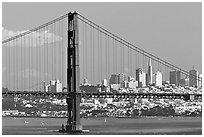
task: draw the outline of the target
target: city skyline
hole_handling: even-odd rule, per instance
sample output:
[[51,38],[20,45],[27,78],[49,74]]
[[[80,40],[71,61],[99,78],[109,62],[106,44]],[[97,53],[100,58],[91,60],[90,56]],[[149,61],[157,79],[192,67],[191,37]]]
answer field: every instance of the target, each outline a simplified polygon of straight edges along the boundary
[[[118,7],[121,7],[121,3],[102,3],[102,5],[108,8],[107,13],[110,13],[110,9],[114,7],[115,12],[110,15],[103,12],[101,8],[97,9],[100,4],[96,3],[55,3],[55,6],[51,3],[3,3],[3,15],[2,19],[3,27],[3,39],[5,34],[15,34],[27,30],[45,22],[51,20],[47,18],[55,18],[59,16],[59,14],[62,15],[68,11],[64,11],[69,7],[76,8],[75,10],[81,13],[89,18],[95,22],[102,25],[109,30],[133,43],[137,46],[167,61],[188,71],[190,70],[192,65],[195,65],[199,72],[202,73],[201,66],[202,65],[201,60],[201,43],[200,35],[199,31],[200,23],[201,16],[200,15],[200,5],[202,4],[196,3],[189,4],[187,3],[169,3],[171,4],[163,3],[131,3],[133,4],[126,3],[122,5],[129,7],[127,10],[133,11],[129,13],[135,13],[131,16],[138,18],[132,18],[131,23],[133,27],[126,24],[124,20],[120,20],[122,15],[124,14],[123,10]],[[91,6],[95,8],[97,14],[99,15],[94,14],[90,11],[83,8]],[[43,12],[44,17],[40,14],[35,14],[41,11],[46,6],[47,12],[55,14],[48,15],[47,13]],[[17,12],[19,18],[14,25],[11,20]],[[19,72],[24,71],[28,76],[31,71],[29,67],[25,70],[20,70]],[[2,69],[3,75],[7,69],[3,62]],[[180,30],[181,26],[186,31],[192,32],[186,35],[183,35],[187,33]],[[28,13],[22,13],[21,9],[26,10],[24,9],[29,8]],[[173,29],[176,33],[175,34],[171,31],[172,27],[175,27],[179,30],[177,31]],[[58,13],[54,13],[54,11],[57,7],[61,7]],[[101,20],[100,16],[105,15],[108,17],[104,20]],[[34,74],[38,74],[39,70],[36,69],[32,70]],[[188,51],[195,56],[190,56],[184,51]],[[128,68],[124,68],[126,70],[121,73],[129,73]],[[39,10],[34,12],[34,7],[39,7]],[[182,42],[188,42],[181,45],[175,44]],[[195,43],[193,42],[197,42],[197,44],[192,44],[195,46],[190,46],[189,43]],[[28,23],[29,19],[32,15],[32,22]],[[174,14],[173,9],[179,13],[181,14]],[[151,21],[154,17],[157,18],[157,21]],[[126,26],[127,30],[124,31],[123,27],[119,26]],[[179,33],[178,39],[174,37]],[[114,21],[111,16],[114,16],[116,20]],[[48,72],[44,75],[50,75],[50,72]],[[25,23],[23,18],[28,19]],[[190,38],[189,39],[189,34],[191,36],[193,35],[194,37]],[[192,47],[194,49],[195,55],[192,51]],[[9,75],[16,75],[11,72]],[[158,30],[156,34],[154,28]],[[173,38],[173,43],[169,40]],[[97,82],[102,79],[97,78]],[[126,16],[127,20],[131,17]],[[182,48],[185,44],[185,50]],[[142,11],[140,12],[132,12],[134,11]],[[167,23],[167,25],[161,24],[163,23]],[[195,35],[196,33],[196,40],[194,39]],[[168,8],[168,13],[165,8]],[[155,36],[153,41],[152,36]],[[188,17],[184,16],[183,15],[188,15]],[[159,47],[155,46],[156,43]],[[182,19],[178,18],[182,16]],[[163,43],[161,43],[161,37]],[[35,50],[34,47],[31,49]],[[157,17],[162,17],[161,19]],[[134,28],[132,30],[129,28]],[[37,19],[41,18],[42,20]],[[174,18],[175,20],[170,19]],[[195,63],[196,62],[201,62],[199,63]],[[65,5],[67,6],[65,9]],[[30,13],[28,17],[29,11]],[[190,11],[188,10],[193,9]],[[165,31],[163,30],[168,29]],[[168,54],[173,53],[175,54]],[[104,73],[103,76],[104,79]]]

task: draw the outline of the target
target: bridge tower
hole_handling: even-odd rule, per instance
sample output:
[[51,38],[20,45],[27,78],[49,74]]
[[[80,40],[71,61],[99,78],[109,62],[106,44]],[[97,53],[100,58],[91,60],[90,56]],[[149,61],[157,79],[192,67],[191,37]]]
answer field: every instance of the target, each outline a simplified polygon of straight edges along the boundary
[[79,72],[80,74],[79,65],[79,45],[78,41],[79,37],[78,30],[77,13],[76,12],[72,13],[70,12],[68,15],[68,37],[67,56],[67,92],[69,92],[71,96],[66,99],[68,106],[67,110],[68,108],[67,124],[65,128],[65,132],[81,132],[82,130],[82,126],[80,122],[80,95],[78,94],[76,94],[80,92],[79,85],[80,87],[80,77]]

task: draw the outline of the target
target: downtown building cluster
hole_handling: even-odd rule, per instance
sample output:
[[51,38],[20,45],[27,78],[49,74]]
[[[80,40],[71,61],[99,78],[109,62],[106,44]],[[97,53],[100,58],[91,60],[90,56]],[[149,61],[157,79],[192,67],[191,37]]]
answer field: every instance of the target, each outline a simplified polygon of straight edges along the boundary
[[[146,72],[141,68],[137,68],[135,71],[135,77],[129,76],[123,73],[117,74],[111,74],[109,80],[105,79],[102,79],[100,84],[95,85],[89,84],[87,79],[84,79],[83,83],[81,83],[80,88],[81,91],[90,92],[111,92],[115,91],[124,92],[128,92],[135,91],[142,88],[151,87],[155,87],[160,88],[164,86],[165,85],[172,85],[178,87],[191,87],[198,88],[202,86],[200,81],[198,79],[201,78],[201,73],[200,76],[198,72],[193,66],[193,69],[189,71],[189,76],[184,78],[182,78],[182,72],[178,71],[170,71],[169,74],[169,80],[163,80],[163,76],[162,72],[158,70],[154,72],[153,71],[152,63],[150,58],[148,62],[147,72]],[[44,92],[66,92],[65,88],[62,86],[66,87],[58,80],[51,80],[47,86],[45,82],[43,82],[43,88]],[[196,76],[197,79],[195,79]]]
[[62,92],[63,89],[62,84],[59,80],[51,80],[49,84],[47,86],[45,82],[43,82],[43,86],[44,92]]
[[137,91],[138,89],[150,87],[155,87],[160,88],[165,86],[166,85],[170,85],[178,87],[187,87],[198,88],[202,86],[200,81],[197,79],[201,78],[201,74],[199,75],[197,70],[194,67],[193,69],[189,71],[189,75],[188,77],[182,78],[182,72],[178,71],[170,71],[169,74],[169,80],[163,80],[163,76],[162,72],[158,70],[155,72],[153,72],[153,68],[152,66],[151,59],[149,59],[147,72],[146,72],[141,68],[136,69],[135,73],[135,77],[127,76],[127,75],[123,73],[119,74],[111,74],[109,81],[106,79],[101,80],[101,84],[93,85],[89,84],[87,79],[84,79],[84,81],[79,88],[83,91],[88,92],[97,92],[95,91],[102,92],[115,92],[113,91],[122,92],[126,92]]

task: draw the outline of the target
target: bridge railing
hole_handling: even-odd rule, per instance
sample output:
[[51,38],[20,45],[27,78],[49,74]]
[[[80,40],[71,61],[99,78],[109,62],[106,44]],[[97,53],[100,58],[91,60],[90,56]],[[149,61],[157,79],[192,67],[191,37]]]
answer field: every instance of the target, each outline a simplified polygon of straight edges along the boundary
[[175,99],[192,100],[201,100],[202,102],[202,94],[197,94],[179,93],[150,93],[152,92],[146,93],[112,93],[108,92],[94,93],[88,93],[84,92],[78,93],[57,92],[42,92],[38,91],[32,92],[27,92],[17,91],[13,92],[9,91],[11,92],[4,92],[2,93],[3,97],[15,96],[18,97],[27,97],[31,96],[40,97],[49,97],[64,98],[68,98],[73,96],[73,94],[77,94],[79,96],[83,98],[127,98],[146,99]]

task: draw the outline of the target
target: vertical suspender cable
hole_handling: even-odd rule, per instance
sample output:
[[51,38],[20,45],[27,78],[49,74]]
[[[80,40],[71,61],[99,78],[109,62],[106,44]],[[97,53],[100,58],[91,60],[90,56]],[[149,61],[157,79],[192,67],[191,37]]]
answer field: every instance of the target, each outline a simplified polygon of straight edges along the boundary
[[97,43],[98,47],[98,74],[97,72],[98,76],[97,74],[98,80],[99,82],[101,80],[100,76],[99,72],[100,74],[100,54],[99,50],[100,46],[99,44],[100,44],[99,31],[98,29],[98,45]]
[[11,61],[10,57],[11,59],[10,54],[11,49],[10,40],[9,42],[9,47],[8,60],[9,60],[8,67],[8,76],[9,74],[8,79],[8,84],[9,90],[11,90],[10,85],[10,72],[11,74],[10,70],[11,64],[10,66]]
[[[38,59],[38,56],[36,52],[36,56],[34,54],[35,50],[37,53],[37,32],[38,31],[31,33],[30,50],[31,48],[31,68],[28,69],[32,71],[31,79],[31,83],[30,81],[31,85],[28,87],[30,87],[32,92],[33,91],[36,89],[33,89],[34,85],[36,84],[34,78],[34,70],[38,70],[37,69],[38,65],[36,61],[36,63],[34,61],[34,59],[37,61]],[[36,33],[36,40],[35,38],[36,41],[34,41],[34,37]],[[34,68],[34,64],[36,65],[36,69]],[[34,58],[34,55],[36,57]],[[37,76],[36,79],[37,81]]]
[[57,80],[56,77],[56,43],[57,45],[56,40],[56,35],[55,37],[56,32],[54,31],[56,31],[55,26],[56,23],[53,24],[54,28],[53,34],[54,38],[53,44],[54,46],[54,76],[55,80]]
[[147,65],[146,60],[146,56],[144,56],[144,67],[145,73],[147,71],[146,67]]
[[[45,31],[46,27],[46,26],[42,29],[44,29],[43,32],[44,30],[44,35],[43,42],[44,40],[43,49],[43,70],[44,68],[43,75],[44,73],[43,78],[43,83],[44,81],[45,83],[46,76],[45,63],[45,45],[46,47],[45,42],[45,37],[46,29]],[[43,86],[44,86],[44,82],[43,84]],[[44,89],[43,90],[45,93]],[[44,88],[46,87],[44,87],[42,87]]]
[[121,49],[120,57],[121,57],[120,61],[121,69],[121,73],[123,73],[123,66],[122,68],[123,64],[122,66],[123,55],[122,57],[123,53],[122,55],[123,51],[123,47],[121,43],[119,43],[120,45],[120,51]]
[[93,40],[92,38],[93,42],[93,84],[95,84],[95,49],[94,36],[94,28],[92,28],[92,32]]
[[[38,41],[39,43],[38,39],[39,39],[38,31],[34,32],[36,33],[36,40],[35,38],[36,42],[35,52],[36,60],[36,70],[34,71],[36,74],[36,82],[32,83],[35,84],[39,83],[38,82],[38,77],[39,79],[38,72],[39,67],[38,60],[38,56],[39,58],[38,51],[38,45],[39,47],[38,43],[39,45]],[[38,91],[38,87],[37,86],[33,86],[35,89],[34,90]]]
[[[36,82],[32,82],[35,84],[38,83],[38,71],[37,73],[38,69],[38,51],[37,53],[38,49],[38,33],[36,30],[35,35],[36,35],[35,38],[35,43],[34,48],[35,46],[34,50],[35,48],[35,54],[34,52],[35,56],[34,54],[35,58],[35,64],[33,64],[37,66],[36,67],[35,70],[33,70],[36,76],[36,80],[33,80]],[[33,86],[34,90],[38,91],[37,90],[36,88],[38,87],[34,88],[36,87],[34,87]],[[34,67],[35,66],[33,66],[33,67]],[[32,76],[33,78],[33,75]]]
[[64,52],[64,26],[63,25],[64,19],[62,19],[62,33],[61,31],[62,35],[62,44],[61,53],[62,57],[61,55],[62,59],[62,64],[61,62],[62,68],[62,73],[61,71],[62,79],[62,84],[64,84],[64,73],[63,75],[64,71],[64,67],[62,66],[65,66],[64,57],[63,50]]
[[6,81],[5,88],[8,88],[7,81],[8,83],[7,78],[8,73],[7,75],[8,71],[7,60],[7,49],[8,45],[7,44],[8,42],[4,44],[5,48],[6,58]]
[[16,86],[16,88],[18,92],[18,75],[19,77],[18,68],[18,39],[16,39],[16,70],[17,74],[16,72],[17,77],[16,75],[17,79]]
[[21,63],[20,62],[21,66],[20,70],[21,70],[20,76],[21,88],[21,92],[23,89],[23,62],[22,64],[23,56],[23,51],[22,53],[23,46],[22,48],[23,44],[22,43],[23,37],[21,37],[20,45],[21,51],[20,49],[21,53],[20,51],[21,57],[20,61]]
[[130,49],[130,75],[132,78],[132,66],[133,62],[132,61],[132,49]]
[[[39,88],[38,91],[41,91],[41,75],[40,76],[41,72],[41,33],[42,35],[41,30],[40,28],[39,32],[39,36],[40,34],[39,39],[39,49],[38,47],[39,51],[38,49],[39,57],[39,76],[38,74],[39,78],[39,83],[38,81],[39,85],[38,88]],[[39,86],[40,86],[40,87],[39,87]]]
[[49,69],[48,63],[49,65],[49,59],[48,61],[49,57],[48,59],[48,54],[49,52],[48,51],[49,47],[48,49],[49,45],[49,41],[48,37],[49,29],[47,25],[46,27],[47,31],[46,29],[47,34],[46,32],[47,36],[46,35],[47,43],[46,47],[47,55],[47,59],[46,63],[47,67],[46,66],[47,70],[46,74],[47,76],[46,81],[48,84],[49,79],[48,81]]
[[[30,51],[30,35],[28,35],[28,45],[29,49],[29,53],[28,57],[29,55],[28,65],[29,63],[28,67],[29,65],[28,70],[28,80],[29,78],[28,82],[29,80],[28,84],[29,82],[28,87],[29,88],[30,88],[30,73],[31,75],[30,70],[30,54],[31,56]],[[27,89],[29,90],[31,89]]]
[[107,35],[105,35],[105,44],[106,50],[105,51],[106,55],[105,53],[106,59],[106,79],[108,79],[107,70],[107,61],[108,63],[107,58]]
[[[138,51],[134,52],[134,68],[133,75],[134,75],[137,68],[137,52]],[[135,76],[135,78],[136,78],[136,77]]]
[[102,61],[103,63],[102,57],[103,59],[103,53],[102,55],[103,51],[103,47],[102,42],[103,38],[101,37],[103,36],[100,32],[100,46],[99,44],[100,50],[100,56],[101,54],[100,58],[101,56],[100,60],[101,64],[100,62],[101,70],[100,68],[101,72],[100,75],[101,73],[100,79],[102,79],[103,75],[103,70],[102,72],[103,68],[103,67],[102,63],[103,65]]
[[107,73],[106,71],[107,75],[106,77],[108,80],[109,76],[109,38],[107,34],[106,36],[106,48],[107,56],[106,54],[107,58],[107,65],[106,63],[107,69]]
[[13,46],[12,44],[13,50],[13,54],[12,52],[13,59],[12,63],[13,61],[13,66],[12,64],[13,68],[13,75],[14,73],[13,78],[13,91],[15,91],[15,74],[16,76],[15,71],[15,40],[13,40]]
[[[124,57],[125,59],[124,54],[124,45],[122,45],[122,58],[123,56],[122,63],[123,73],[125,73],[124,70]],[[122,42],[122,39],[121,40]]]
[[167,80],[167,67],[165,66],[164,65],[165,69],[165,78],[164,76],[166,82]]
[[83,67],[82,73],[83,71],[82,80],[82,82],[85,77],[85,73],[84,75],[85,69],[84,71],[85,67],[85,61],[84,63],[85,57],[85,49],[84,45],[85,47],[84,42],[84,34],[85,36],[84,31],[84,22],[82,22],[82,29],[83,33],[82,34],[82,38],[83,44],[81,48],[83,49],[83,54],[82,52],[83,56],[83,65],[82,69]]
[[117,58],[118,53],[117,48],[117,40],[116,42],[114,38],[113,40],[116,53],[115,57],[116,55],[116,72],[118,75],[118,71],[117,66],[118,68],[117,64],[118,65],[117,61],[118,63],[118,56]]
[[[36,70],[33,70],[34,73],[32,74],[37,73],[35,74],[36,76],[36,84],[33,80],[33,84],[35,84],[35,89],[34,90],[38,91],[38,87],[39,83],[38,85],[39,78],[39,74],[38,76],[39,72],[39,54],[38,50],[39,52],[39,47],[40,45],[39,44],[40,30],[37,30],[37,36],[36,41],[37,39],[37,43],[36,47],[34,47],[35,45],[32,46],[36,49],[36,62],[37,66]],[[33,64],[33,68],[34,66],[36,64]],[[34,55],[33,58],[34,60]]]
[[23,70],[24,76],[23,74],[24,87],[24,91],[26,87],[25,73],[25,70],[26,66],[25,68],[26,60],[25,62],[26,55],[25,57],[26,53],[26,49],[25,51],[26,47],[26,37],[24,36],[23,35],[24,39],[24,55],[23,53],[24,57]]
[[92,57],[93,59],[92,54],[92,30],[91,32],[92,27],[90,25],[90,66],[91,70],[90,68],[91,72],[90,71],[91,79],[91,85],[92,83]]
[[129,54],[130,50],[129,52],[130,48],[128,46],[127,48],[128,52],[127,50],[128,54],[127,52],[128,59],[127,63],[128,61],[128,68],[127,66],[128,70],[128,76],[130,76],[130,52]]
[[139,53],[137,49],[136,53],[137,65],[136,64],[138,70],[139,66]]
[[144,70],[144,51],[142,54],[143,65],[142,63],[143,66],[142,67],[143,72]]
[[107,35],[107,55],[108,53],[107,58],[107,62],[108,60],[107,64],[108,62],[107,73],[107,77],[108,75],[107,80],[110,74],[109,73],[109,59],[110,61],[109,56],[109,49],[110,51],[109,46],[110,46],[109,43],[109,37]]
[[[34,91],[35,85],[37,82],[38,76],[36,76],[36,81],[33,76],[34,76],[34,71],[35,69],[37,72],[38,67],[38,61],[37,63],[38,57],[37,52],[38,48],[37,50],[38,42],[38,31],[34,31],[36,32],[31,33],[31,67],[32,71],[31,80],[31,90]],[[36,67],[37,68],[34,68],[34,64]],[[34,38],[35,36],[35,40]]]
[[85,74],[87,80],[88,77],[88,73],[87,75],[88,72],[87,71],[88,57],[87,51],[88,47],[87,42],[88,37],[87,36],[87,26],[85,23],[85,46],[84,44],[85,49],[85,53],[86,57],[84,58],[86,59],[85,62],[86,60],[85,67],[85,71],[86,69]]
[[62,79],[61,74],[61,68],[62,70],[61,65],[61,56],[60,55],[62,54],[60,54],[62,46],[61,39],[61,21],[63,20],[60,20],[58,24],[58,32],[60,33],[58,33],[60,37],[59,42],[58,56],[59,68],[59,72],[58,73],[59,75],[58,76],[61,83],[62,81],[62,80],[61,77]]
[[52,60],[51,62],[52,66],[52,71],[51,76],[52,74],[52,79],[50,80],[53,80],[53,67],[54,69],[53,64],[53,56],[54,58],[53,54],[54,56],[53,51],[54,53],[53,48],[54,48],[53,41],[54,38],[53,33],[53,23],[51,27],[52,27],[52,33],[51,44],[52,48],[51,46],[52,50],[51,56]]
[[112,48],[113,52],[112,55],[112,59],[113,63],[112,61],[113,67],[113,73],[114,75],[115,67],[115,58],[114,60],[115,56],[114,52],[115,54],[114,43],[114,39],[111,40],[113,40],[112,45],[113,45]]

